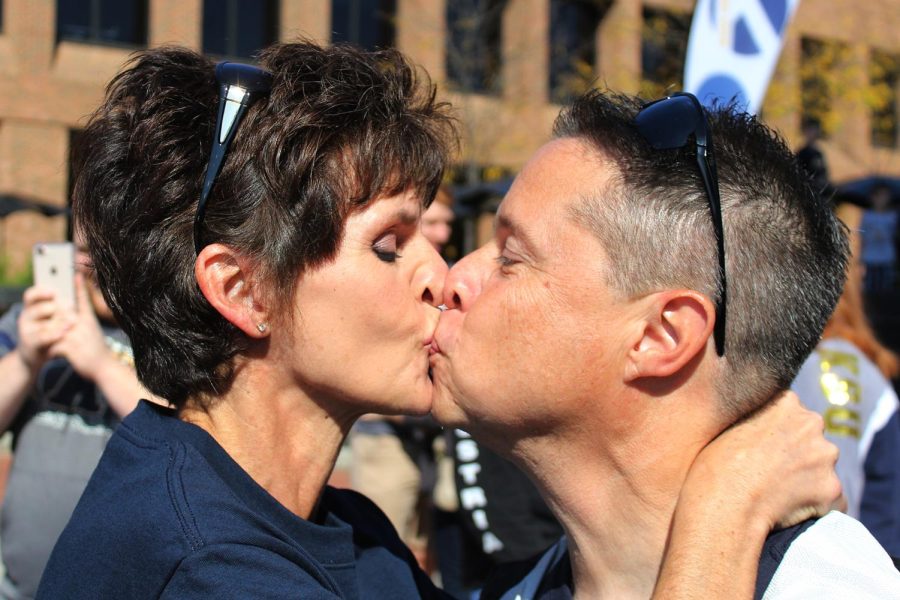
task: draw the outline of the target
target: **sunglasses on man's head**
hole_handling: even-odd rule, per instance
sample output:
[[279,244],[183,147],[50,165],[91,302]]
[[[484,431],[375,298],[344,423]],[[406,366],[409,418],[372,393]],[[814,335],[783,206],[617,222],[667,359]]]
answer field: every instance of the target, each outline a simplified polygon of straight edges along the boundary
[[696,152],[696,161],[707,196],[717,244],[721,293],[716,305],[716,320],[714,328],[714,338],[717,354],[724,357],[727,295],[727,285],[725,265],[724,237],[718,181],[713,148],[713,142],[706,115],[698,99],[690,93],[678,93],[645,105],[635,118],[634,122],[640,134],[654,149],[665,150],[681,148],[693,142]]
[[195,249],[198,254],[202,248],[201,233],[208,198],[216,178],[221,169],[222,163],[240,122],[247,110],[256,100],[270,91],[272,78],[270,73],[257,67],[240,63],[222,62],[217,65],[215,70],[216,80],[219,86],[219,102],[216,126],[214,132],[211,154],[194,221],[193,234]]

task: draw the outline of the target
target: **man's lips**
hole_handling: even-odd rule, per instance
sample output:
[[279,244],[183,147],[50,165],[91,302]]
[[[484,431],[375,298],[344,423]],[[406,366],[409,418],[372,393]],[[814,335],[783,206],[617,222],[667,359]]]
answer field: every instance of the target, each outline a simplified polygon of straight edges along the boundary
[[439,353],[440,353],[440,348],[436,339],[432,338],[428,343],[429,349],[429,355],[433,355]]

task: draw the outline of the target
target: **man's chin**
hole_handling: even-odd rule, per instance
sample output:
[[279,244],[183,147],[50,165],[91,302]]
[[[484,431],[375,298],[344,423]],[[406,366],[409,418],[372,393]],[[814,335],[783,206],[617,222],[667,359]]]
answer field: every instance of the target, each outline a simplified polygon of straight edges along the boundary
[[464,411],[459,407],[451,393],[445,388],[435,384],[432,400],[432,404],[431,413],[436,421],[446,428],[460,428],[465,430],[469,422]]

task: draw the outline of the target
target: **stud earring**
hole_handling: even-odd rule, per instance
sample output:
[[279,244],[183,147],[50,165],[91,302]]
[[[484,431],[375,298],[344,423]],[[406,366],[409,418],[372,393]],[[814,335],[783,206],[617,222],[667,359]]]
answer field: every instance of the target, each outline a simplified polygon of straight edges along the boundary
[[264,323],[258,323],[256,327],[260,333],[264,333],[267,329],[267,325]]

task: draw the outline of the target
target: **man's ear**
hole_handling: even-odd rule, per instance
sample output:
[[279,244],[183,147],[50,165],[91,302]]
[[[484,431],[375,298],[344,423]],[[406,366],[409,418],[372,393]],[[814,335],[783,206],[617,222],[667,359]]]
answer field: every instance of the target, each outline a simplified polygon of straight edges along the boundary
[[707,296],[692,290],[666,290],[645,298],[647,312],[642,315],[641,329],[634,344],[629,348],[625,379],[630,382],[644,377],[668,377],[677,373],[706,349],[708,339],[712,334],[715,317],[715,308]]
[[268,316],[264,299],[255,283],[251,262],[223,244],[210,244],[202,249],[195,262],[195,276],[201,291],[211,305],[227,320],[251,338],[262,338],[268,336]]

